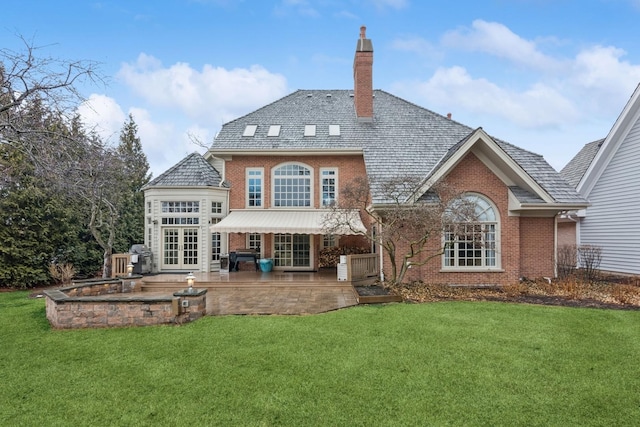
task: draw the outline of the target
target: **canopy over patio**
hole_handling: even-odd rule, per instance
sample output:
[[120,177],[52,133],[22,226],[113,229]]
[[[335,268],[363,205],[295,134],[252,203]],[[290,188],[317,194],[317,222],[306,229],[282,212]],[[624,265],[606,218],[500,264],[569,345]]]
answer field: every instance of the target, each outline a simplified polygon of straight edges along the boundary
[[[328,210],[307,209],[303,210],[255,209],[249,210],[234,210],[219,222],[210,227],[211,232],[260,233],[307,234],[329,234],[325,226],[329,216],[335,213]],[[331,234],[342,235],[351,235],[365,233],[367,228],[363,225],[358,210],[345,210],[339,212],[340,222],[348,222],[350,226],[339,227],[331,230]]]

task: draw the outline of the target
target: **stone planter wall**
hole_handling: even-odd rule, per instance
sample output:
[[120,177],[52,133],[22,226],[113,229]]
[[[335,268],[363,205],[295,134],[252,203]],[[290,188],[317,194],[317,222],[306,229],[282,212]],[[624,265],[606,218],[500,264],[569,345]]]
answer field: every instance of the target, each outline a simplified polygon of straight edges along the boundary
[[198,319],[206,314],[206,290],[190,292],[184,291],[162,296],[147,296],[142,293],[124,293],[119,290],[130,286],[131,278],[85,283],[78,285],[44,292],[46,299],[46,315],[52,327],[59,329],[72,329],[77,328],[143,326],[163,324],[180,324]]

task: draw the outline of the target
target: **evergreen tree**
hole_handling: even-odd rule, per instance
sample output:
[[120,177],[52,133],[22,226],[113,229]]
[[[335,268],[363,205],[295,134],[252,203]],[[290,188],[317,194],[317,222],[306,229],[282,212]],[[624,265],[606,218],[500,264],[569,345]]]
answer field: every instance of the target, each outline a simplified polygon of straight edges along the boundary
[[132,244],[144,243],[144,221],[145,217],[143,188],[150,180],[149,166],[146,156],[143,151],[140,139],[137,134],[138,128],[131,113],[121,131],[119,144],[117,150],[118,156],[122,160],[124,169],[124,179],[126,183],[123,187],[125,191],[119,211],[118,231],[114,247],[117,252],[127,252]]
[[96,258],[95,242],[83,238],[84,228],[78,217],[77,212],[56,193],[48,191],[41,178],[34,174],[34,168],[20,151],[8,146],[0,146],[0,167],[3,179],[0,190],[0,242],[0,286],[25,288],[50,283],[52,279],[49,268],[52,263],[72,265],[78,274],[93,274],[99,267],[99,254]]

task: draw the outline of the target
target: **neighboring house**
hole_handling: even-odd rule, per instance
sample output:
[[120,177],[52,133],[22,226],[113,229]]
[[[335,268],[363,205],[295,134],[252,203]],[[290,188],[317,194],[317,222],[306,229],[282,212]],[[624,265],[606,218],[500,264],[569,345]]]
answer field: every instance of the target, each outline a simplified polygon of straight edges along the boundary
[[[315,270],[320,266],[319,255],[324,247],[371,247],[367,240],[347,232],[331,235],[323,235],[322,219],[328,208],[341,198],[340,188],[357,177],[367,177],[371,183],[372,207],[382,208],[387,202],[375,186],[395,177],[417,178],[426,183],[443,181],[465,193],[483,213],[476,235],[469,241],[454,239],[443,256],[411,269],[406,279],[446,283],[513,283],[521,277],[554,276],[556,216],[562,212],[586,208],[586,201],[540,156],[489,136],[483,129],[473,129],[381,90],[372,90],[373,47],[363,28],[354,53],[354,90],[300,90],[224,125],[204,157],[208,161],[202,167],[223,180],[224,186],[214,179],[210,186],[187,184],[190,193],[182,195],[177,184],[158,186],[163,177],[181,169],[180,163],[150,184],[145,191],[148,204],[152,191],[154,196],[149,222],[158,221],[147,238],[156,258],[163,260],[173,234],[163,230],[160,207],[168,201],[200,201],[201,207],[214,199],[222,203],[219,217],[212,217],[211,235],[205,236],[205,228],[199,228],[203,271],[215,271],[220,253],[245,248],[258,249],[260,256],[274,259],[276,270]],[[417,196],[429,194],[429,185],[416,188]],[[157,264],[157,271],[166,271],[167,262]],[[373,233],[369,223],[358,226]],[[383,269],[389,268],[385,256]],[[439,243],[447,236],[437,236]]]
[[602,248],[601,270],[621,273],[640,274],[640,86],[638,86],[605,139],[592,142],[586,145],[563,169],[561,173],[589,203],[589,207],[569,215],[568,222],[559,223],[565,230],[558,233],[566,236],[565,242],[581,245],[593,245]]

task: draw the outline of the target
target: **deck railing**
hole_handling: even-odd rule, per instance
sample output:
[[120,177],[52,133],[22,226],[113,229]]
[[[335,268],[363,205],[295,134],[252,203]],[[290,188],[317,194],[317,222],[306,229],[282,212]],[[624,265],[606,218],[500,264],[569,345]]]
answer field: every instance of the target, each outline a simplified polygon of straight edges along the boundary
[[112,254],[111,258],[112,264],[112,271],[111,278],[126,276],[128,275],[127,267],[131,262],[131,254],[127,253],[120,253],[118,254]]
[[379,275],[379,261],[378,254],[359,254],[347,255],[347,280],[353,283],[355,282],[368,281],[374,281]]

